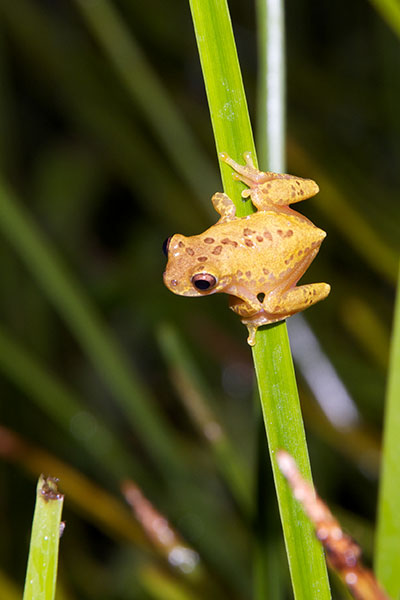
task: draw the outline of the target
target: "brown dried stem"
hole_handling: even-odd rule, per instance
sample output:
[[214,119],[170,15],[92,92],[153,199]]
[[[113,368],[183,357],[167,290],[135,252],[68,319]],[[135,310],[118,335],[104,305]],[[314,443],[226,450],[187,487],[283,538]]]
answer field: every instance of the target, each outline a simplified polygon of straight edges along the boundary
[[389,598],[379,585],[373,573],[364,566],[361,561],[361,549],[353,539],[342,530],[340,524],[334,517],[327,506],[316,494],[313,486],[302,477],[292,456],[284,450],[279,450],[277,454],[277,463],[282,473],[286,478],[293,492],[294,497],[302,504],[305,512],[313,524],[318,538],[322,543],[325,549],[328,564],[339,576],[357,600],[389,600]]

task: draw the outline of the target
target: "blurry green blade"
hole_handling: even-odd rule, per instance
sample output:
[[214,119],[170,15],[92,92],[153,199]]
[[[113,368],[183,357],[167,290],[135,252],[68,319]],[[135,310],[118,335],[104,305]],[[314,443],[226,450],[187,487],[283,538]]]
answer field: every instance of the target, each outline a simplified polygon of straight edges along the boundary
[[375,7],[387,23],[400,38],[400,6],[398,0],[371,0],[371,2]]
[[35,403],[67,433],[76,432],[74,438],[75,442],[81,444],[89,454],[93,455],[101,466],[109,470],[109,474],[118,481],[126,476],[132,469],[136,477],[140,477],[142,470],[135,462],[134,457],[130,456],[118,439],[101,420],[101,416],[92,414],[83,400],[47,370],[45,365],[40,363],[38,358],[31,356],[27,350],[9,335],[0,326],[0,369],[15,385],[29,396]]
[[130,421],[132,427],[157,463],[164,466],[167,472],[181,471],[183,462],[172,434],[167,433],[169,428],[163,419],[148,391],[136,376],[133,365],[129,363],[93,307],[79,284],[63,265],[55,250],[47,241],[11,192],[0,179],[0,230],[23,260],[48,297],[66,321],[99,372]]
[[56,481],[49,477],[45,479],[43,475],[39,478],[37,489],[36,503],[33,522],[27,571],[24,591],[23,600],[53,600],[55,595],[57,574],[61,516],[64,497],[58,491]]
[[386,398],[383,449],[381,469],[381,478],[378,505],[378,516],[377,535],[375,551],[375,566],[378,579],[392,598],[398,598],[400,594],[400,464],[400,452],[399,434],[400,430],[400,269],[394,318],[391,348],[388,384]]

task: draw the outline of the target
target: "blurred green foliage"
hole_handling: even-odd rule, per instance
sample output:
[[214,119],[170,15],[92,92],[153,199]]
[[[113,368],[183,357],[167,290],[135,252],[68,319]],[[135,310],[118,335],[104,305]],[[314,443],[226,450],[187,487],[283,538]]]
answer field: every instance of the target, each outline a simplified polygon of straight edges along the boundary
[[[23,584],[36,478],[41,471],[60,478],[66,496],[63,516],[68,524],[61,543],[59,577],[63,598],[126,600],[132,598],[249,598],[251,594],[251,551],[254,533],[245,509],[247,499],[229,462],[236,453],[253,480],[256,439],[251,358],[244,329],[220,296],[196,301],[174,296],[162,286],[162,241],[173,232],[196,233],[214,221],[209,198],[221,185],[188,2],[85,2],[78,0],[1,0],[0,5],[0,271],[2,277],[0,343],[1,396],[0,463],[1,491],[0,590]],[[358,419],[341,428],[327,420],[299,368],[298,374],[315,483],[332,508],[345,511],[347,528],[368,545],[377,491],[377,462],[399,246],[400,83],[396,76],[400,66],[399,39],[371,4],[339,2],[304,2],[287,4],[287,55],[288,171],[318,181],[322,192],[299,208],[329,235],[304,280],[331,282],[331,297],[305,314],[321,346],[357,406]],[[202,558],[191,575],[173,566],[147,541],[126,508],[119,488],[122,478],[133,478],[158,510],[164,514]],[[255,13],[249,4],[232,0],[230,8],[252,119],[255,125],[257,56]],[[169,327],[188,359],[176,365],[161,328]],[[275,577],[284,582],[277,598],[290,597],[284,556]],[[274,510],[275,500],[268,472],[264,501]],[[270,525],[276,555],[281,551],[275,524]],[[96,14],[97,30],[87,13],[91,6],[106,10]],[[114,43],[115,56],[105,44],[98,29]],[[223,445],[208,443],[221,430]],[[185,382],[197,381],[194,394]],[[227,457],[228,467],[221,468],[222,457]],[[324,401],[335,405],[334,395]]]

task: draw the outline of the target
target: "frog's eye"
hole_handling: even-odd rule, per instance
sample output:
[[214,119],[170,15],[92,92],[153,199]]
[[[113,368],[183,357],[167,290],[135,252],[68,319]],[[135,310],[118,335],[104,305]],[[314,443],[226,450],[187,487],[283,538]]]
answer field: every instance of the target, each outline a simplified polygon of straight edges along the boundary
[[168,251],[171,238],[171,236],[167,238],[164,241],[162,246],[163,252],[166,257],[168,257]]
[[208,273],[198,273],[192,277],[191,281],[195,288],[200,291],[207,291],[211,289],[215,286],[217,282],[216,278],[212,275]]

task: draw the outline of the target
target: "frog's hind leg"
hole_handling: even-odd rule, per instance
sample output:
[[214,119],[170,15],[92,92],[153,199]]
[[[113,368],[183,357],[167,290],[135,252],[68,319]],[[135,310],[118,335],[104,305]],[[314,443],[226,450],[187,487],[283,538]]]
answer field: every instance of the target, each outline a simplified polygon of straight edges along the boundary
[[236,219],[236,208],[234,204],[227,194],[218,192],[212,196],[212,203],[216,211],[221,217],[218,222],[218,223],[230,221]]
[[312,179],[304,179],[290,175],[278,174],[274,174],[274,177],[261,184],[245,190],[241,193],[243,198],[251,197],[252,202],[258,210],[271,210],[272,207],[279,206],[279,210],[297,202],[304,200],[313,196],[318,193],[319,189],[318,185]]
[[313,283],[291,288],[291,289],[281,294],[278,298],[274,297],[272,301],[268,302],[264,301],[265,310],[272,315],[284,315],[282,318],[288,317],[303,310],[327,297],[330,291],[330,285],[326,283]]

